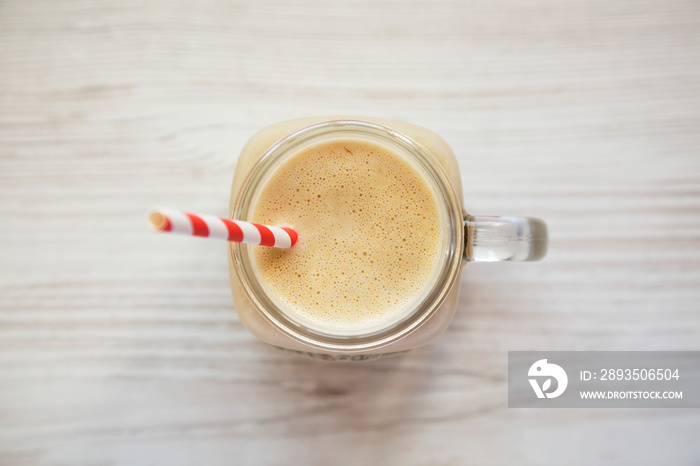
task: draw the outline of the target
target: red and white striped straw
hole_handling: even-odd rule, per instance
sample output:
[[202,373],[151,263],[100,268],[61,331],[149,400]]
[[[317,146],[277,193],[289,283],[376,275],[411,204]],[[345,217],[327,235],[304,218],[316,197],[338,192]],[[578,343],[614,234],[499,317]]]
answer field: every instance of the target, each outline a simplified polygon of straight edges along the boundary
[[249,244],[269,246],[281,248],[291,248],[297,241],[298,235],[292,228],[269,226],[206,215],[194,214],[182,211],[170,209],[158,209],[151,212],[148,217],[150,226],[157,231],[177,233],[187,235],[213,238]]

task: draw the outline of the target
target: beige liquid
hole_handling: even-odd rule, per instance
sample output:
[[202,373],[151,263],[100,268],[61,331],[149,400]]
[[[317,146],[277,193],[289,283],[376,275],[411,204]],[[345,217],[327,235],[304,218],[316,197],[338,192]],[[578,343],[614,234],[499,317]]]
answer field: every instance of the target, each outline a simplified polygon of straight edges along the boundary
[[[448,144],[438,135],[422,127],[403,122],[376,118],[345,116],[321,116],[285,121],[273,124],[262,129],[250,138],[240,153],[233,180],[231,192],[231,202],[232,210],[250,171],[262,154],[273,144],[290,133],[312,124],[330,120],[344,119],[369,121],[390,127],[415,140],[429,152],[444,170],[458,199],[462,199],[462,187],[459,168],[456,158]],[[346,351],[325,349],[320,350],[311,344],[297,340],[281,332],[264,317],[258,308],[249,298],[235,269],[234,259],[235,253],[235,245],[229,245],[228,258],[232,294],[236,310],[242,324],[254,335],[263,341],[275,346],[302,352],[308,352],[341,355]],[[443,303],[428,320],[415,331],[388,346],[372,350],[364,354],[381,354],[411,349],[425,344],[433,340],[447,328],[456,310],[461,281],[457,280],[447,295]],[[302,238],[299,248],[307,240]],[[295,222],[291,218],[288,221],[290,225]],[[270,288],[270,282],[266,281],[266,287]]]
[[254,207],[253,221],[266,224],[292,226],[300,235],[299,243],[289,250],[255,246],[254,258],[263,283],[295,320],[318,330],[343,334],[354,334],[382,328],[403,317],[432,283],[438,263],[444,226],[435,193],[415,167],[400,156],[379,144],[357,139],[347,139],[320,143],[294,154],[277,169],[266,183]]

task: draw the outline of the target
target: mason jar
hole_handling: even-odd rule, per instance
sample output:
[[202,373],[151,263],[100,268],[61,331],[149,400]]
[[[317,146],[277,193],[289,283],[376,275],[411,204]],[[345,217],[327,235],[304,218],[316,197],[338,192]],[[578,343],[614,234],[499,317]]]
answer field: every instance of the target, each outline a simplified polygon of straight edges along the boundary
[[233,300],[242,324],[259,339],[276,347],[321,359],[338,360],[364,360],[407,351],[429,343],[445,330],[455,314],[460,288],[460,271],[467,262],[517,261],[539,260],[546,254],[547,228],[541,220],[527,217],[473,216],[466,213],[462,200],[462,184],[456,157],[446,142],[432,131],[407,123],[374,118],[324,118],[320,117],[288,121],[272,125],[256,133],[243,148],[237,164],[232,185],[229,214],[231,218],[254,222],[255,206],[266,186],[285,162],[311,147],[331,141],[355,141],[379,146],[405,161],[418,173],[437,200],[437,218],[442,234],[436,245],[437,262],[422,290],[393,318],[369,328],[364,327],[339,329],[316,324],[302,317],[266,284],[254,257],[254,248],[265,247],[229,243],[228,263]]

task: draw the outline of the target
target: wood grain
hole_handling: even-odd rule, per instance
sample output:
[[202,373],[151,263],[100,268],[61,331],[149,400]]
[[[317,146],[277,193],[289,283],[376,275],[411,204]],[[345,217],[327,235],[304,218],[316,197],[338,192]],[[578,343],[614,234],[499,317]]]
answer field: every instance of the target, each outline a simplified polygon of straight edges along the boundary
[[[698,464],[698,410],[508,410],[506,365],[508,350],[700,350],[700,3],[693,0],[601,1],[320,1],[1,1],[0,7],[0,464],[75,465],[208,464],[592,464]],[[282,353],[259,343],[240,326],[229,293],[223,244],[149,234],[144,216],[151,206],[163,205],[225,215],[231,176],[241,147],[256,130],[284,118],[339,113],[391,117],[429,127],[445,137],[459,157],[467,208],[474,214],[538,215],[549,222],[551,241],[549,258],[537,264],[471,264],[465,269],[459,312],[448,332],[433,344],[402,357],[361,364],[324,364]]]

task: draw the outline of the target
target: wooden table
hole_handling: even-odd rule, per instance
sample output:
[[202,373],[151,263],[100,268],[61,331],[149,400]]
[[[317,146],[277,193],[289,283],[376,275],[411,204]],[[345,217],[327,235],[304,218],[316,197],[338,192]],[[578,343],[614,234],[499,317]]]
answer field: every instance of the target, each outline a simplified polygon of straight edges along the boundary
[[[449,1],[121,1],[0,1],[0,465],[374,464],[699,464],[700,414],[697,409],[507,409],[506,367],[508,350],[700,350],[700,2],[691,0]],[[285,118],[338,113],[387,117],[424,125],[443,135],[459,156],[467,206],[472,213],[540,216],[549,222],[551,241],[547,260],[532,264],[471,264],[465,269],[459,312],[449,330],[431,345],[398,358],[360,364],[324,364],[277,351],[255,340],[240,324],[230,298],[223,243],[150,234],[144,218],[149,207],[164,205],[224,215],[237,154],[254,131]]]

